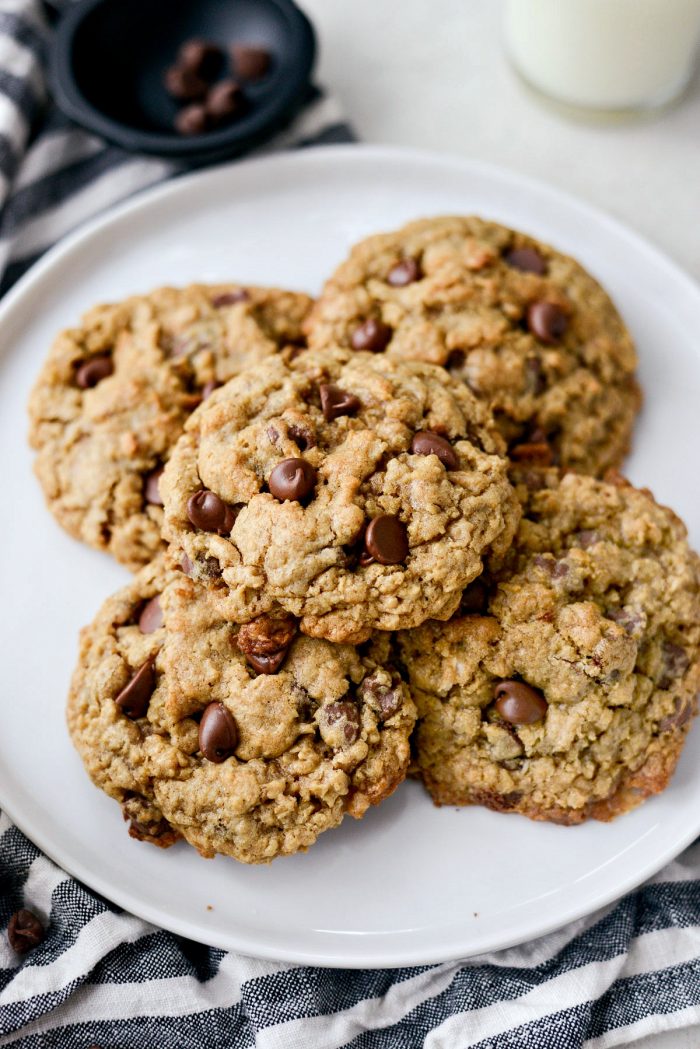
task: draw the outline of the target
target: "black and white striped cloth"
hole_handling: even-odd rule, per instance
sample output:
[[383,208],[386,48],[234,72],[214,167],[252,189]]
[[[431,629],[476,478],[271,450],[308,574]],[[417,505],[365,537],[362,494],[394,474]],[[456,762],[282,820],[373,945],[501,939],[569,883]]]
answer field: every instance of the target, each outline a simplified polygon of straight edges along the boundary
[[[696,845],[646,886],[608,909],[531,944],[462,962],[396,970],[340,971],[262,962],[185,941],[118,910],[62,872],[0,814],[0,1045],[36,1049],[156,1049],[237,1049],[254,1045],[266,1049],[419,1049],[601,1049],[634,1044],[658,1032],[675,1032],[673,1046],[700,1046],[689,1031],[700,1022],[700,845]],[[0,0],[0,271],[4,291],[50,245],[82,221],[127,195],[176,173],[172,164],[128,155],[73,126],[52,107],[46,94],[42,63],[50,43],[50,11],[36,0]],[[266,149],[348,140],[352,137],[333,100],[316,91],[294,123]],[[34,910],[48,927],[46,940],[22,959],[10,947],[5,931],[11,914],[23,906]]]

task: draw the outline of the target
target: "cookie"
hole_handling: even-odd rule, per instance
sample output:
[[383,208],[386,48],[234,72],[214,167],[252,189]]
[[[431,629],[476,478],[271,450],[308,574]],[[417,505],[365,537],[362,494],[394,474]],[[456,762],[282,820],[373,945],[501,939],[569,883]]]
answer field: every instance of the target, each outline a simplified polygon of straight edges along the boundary
[[182,289],[165,288],[112,305],[99,306],[85,314],[80,326],[60,333],[40,374],[30,400],[30,442],[37,451],[35,469],[51,512],[71,535],[109,553],[133,569],[149,561],[159,547],[163,508],[158,486],[159,473],[189,414],[215,386],[290,343],[302,342],[301,324],[312,302],[305,294],[235,285],[194,285]]
[[309,346],[319,348],[333,345],[382,352],[403,359],[419,359],[444,366],[492,407],[512,457],[560,465],[597,475],[620,463],[627,451],[641,397],[635,377],[636,357],[631,338],[608,295],[576,261],[521,233],[472,217],[441,217],[412,222],[398,231],[370,237],[358,244],[329,280],[307,322]]
[[182,836],[205,856],[223,853],[247,863],[260,863],[307,849],[323,831],[339,825],[346,813],[358,818],[391,793],[404,778],[409,758],[409,736],[415,720],[415,706],[392,663],[390,635],[381,635],[360,648],[300,636],[292,616],[262,617],[241,628],[222,616],[211,598],[211,589],[166,566],[162,556],[139,572],[131,583],[105,603],[92,625],[84,630],[68,703],[68,724],[74,742],[93,782],[121,804],[131,836],[166,847]]
[[164,472],[161,487],[165,502],[164,535],[195,578],[217,583],[229,617],[242,622],[279,608],[300,618],[303,633],[337,642],[361,643],[376,629],[391,630],[416,625],[429,617],[448,618],[458,606],[461,590],[481,572],[483,554],[507,548],[520,515],[501,452],[503,446],[487,408],[439,367],[344,350],[271,358],[228,383],[191,416]]
[[689,548],[683,523],[669,510],[656,504],[648,491],[571,474],[560,479],[555,470],[525,475],[533,488],[519,487],[525,510],[515,542],[501,565],[465,593],[461,613],[448,623],[430,623],[400,636],[400,648],[420,714],[415,740],[417,762],[428,790],[437,804],[481,804],[498,811],[518,812],[535,819],[574,825],[590,817],[608,821],[665,788],[678,760],[695,708],[700,679],[700,560]]

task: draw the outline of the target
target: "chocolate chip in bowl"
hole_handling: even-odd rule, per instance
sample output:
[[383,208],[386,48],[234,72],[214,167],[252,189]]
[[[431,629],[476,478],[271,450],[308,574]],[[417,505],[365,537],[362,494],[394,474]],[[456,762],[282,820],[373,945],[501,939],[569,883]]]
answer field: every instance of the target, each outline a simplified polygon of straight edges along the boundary
[[214,0],[151,0],[147,5],[136,0],[81,0],[70,6],[58,25],[51,54],[51,82],[56,101],[70,118],[125,149],[198,164],[242,153],[269,137],[292,117],[308,94],[316,44],[312,25],[291,0],[239,0],[233,5]]

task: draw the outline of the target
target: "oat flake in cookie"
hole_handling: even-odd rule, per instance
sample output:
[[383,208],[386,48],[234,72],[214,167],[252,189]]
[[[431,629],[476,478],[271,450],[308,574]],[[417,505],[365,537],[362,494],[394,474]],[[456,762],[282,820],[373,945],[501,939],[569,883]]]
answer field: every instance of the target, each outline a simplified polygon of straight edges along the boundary
[[301,324],[312,302],[306,295],[279,290],[229,285],[195,285],[181,289],[165,288],[112,305],[99,306],[85,314],[79,327],[60,333],[41,372],[30,399],[31,443],[38,453],[35,468],[51,511],[71,535],[112,554],[133,569],[150,560],[160,545],[162,502],[159,490],[159,474],[190,412],[219,384],[290,343],[302,341]]
[[390,630],[416,625],[429,617],[446,618],[456,610],[462,588],[481,572],[482,558],[489,550],[506,550],[520,514],[501,453],[503,446],[488,410],[462,385],[438,367],[359,352],[327,351],[301,354],[292,360],[275,357],[234,379],[194,413],[167,466],[161,485],[165,500],[164,536],[195,578],[219,583],[216,593],[231,618],[242,622],[279,608],[299,617],[302,632],[338,642],[360,643],[376,629]]
[[650,494],[621,482],[605,483],[570,474],[560,481],[556,471],[526,472],[532,490],[520,485],[525,511],[515,542],[501,567],[489,575],[489,586],[466,592],[462,612],[448,623],[430,623],[400,636],[400,648],[420,714],[415,743],[418,763],[428,790],[438,804],[482,804],[498,811],[519,812],[532,818],[574,825],[590,817],[607,821],[667,787],[693,716],[700,679],[700,560],[688,547],[684,525],[671,511],[656,504]]
[[[405,776],[416,709],[392,662],[390,635],[382,634],[359,649],[301,636],[291,616],[262,617],[241,628],[221,616],[209,588],[166,566],[162,556],[141,570],[131,584],[106,601],[92,625],[84,630],[68,703],[68,724],[74,742],[93,782],[120,803],[132,837],[166,847],[182,836],[207,857],[221,852],[247,863],[261,863],[308,848],[323,831],[339,825],[346,813],[358,818],[392,792]],[[163,622],[152,630],[153,618],[147,616],[145,633],[142,613],[158,597]]]
[[631,338],[607,294],[576,261],[525,235],[473,217],[444,217],[416,221],[395,232],[373,236],[359,243],[329,279],[306,325],[311,347],[338,345],[440,364],[465,381],[477,395],[491,405],[513,458],[552,462],[598,475],[620,463],[627,450],[641,395],[635,379],[636,357]]

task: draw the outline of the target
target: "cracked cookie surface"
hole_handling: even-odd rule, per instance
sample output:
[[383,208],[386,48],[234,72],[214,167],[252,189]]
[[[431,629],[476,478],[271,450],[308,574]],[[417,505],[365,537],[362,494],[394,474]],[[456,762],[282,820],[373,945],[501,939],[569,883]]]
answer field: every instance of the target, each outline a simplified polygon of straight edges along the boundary
[[51,512],[71,535],[109,553],[133,569],[149,561],[160,545],[162,505],[158,489],[159,473],[189,414],[214,387],[289,344],[302,342],[301,324],[312,302],[305,294],[228,284],[165,288],[88,311],[78,327],[64,331],[56,339],[30,397],[30,442],[37,452],[35,469]]
[[656,504],[650,494],[621,482],[607,483],[571,474],[561,478],[553,471],[523,473],[532,488],[519,484],[524,513],[515,542],[501,565],[464,593],[462,613],[447,623],[430,623],[399,636],[399,644],[420,715],[415,737],[417,762],[428,790],[438,804],[476,804],[569,825],[590,817],[608,821],[666,787],[677,761],[695,709],[700,679],[700,560],[688,547],[685,526],[671,511]]
[[339,642],[361,643],[375,629],[390,630],[416,625],[429,617],[448,618],[458,605],[461,590],[480,573],[484,554],[507,549],[520,513],[502,456],[503,444],[487,409],[460,383],[435,366],[346,351],[304,352],[291,361],[276,356],[231,381],[192,415],[164,473],[161,486],[165,501],[164,536],[195,578],[217,583],[216,593],[231,618],[242,622],[279,607],[300,618],[303,633]]
[[404,359],[420,359],[444,366],[491,406],[513,458],[534,458],[602,476],[607,468],[618,466],[626,453],[641,397],[635,377],[636,357],[631,338],[607,293],[576,261],[526,235],[476,217],[445,217],[416,221],[394,232],[372,236],[357,244],[327,282],[306,324],[310,347],[331,345],[368,348]]
[[67,714],[72,739],[93,782],[120,803],[132,836],[166,847],[182,836],[206,857],[221,852],[247,863],[261,863],[308,848],[321,832],[339,825],[346,813],[358,818],[390,794],[405,776],[409,758],[409,736],[415,720],[415,707],[391,660],[391,638],[383,633],[360,648],[300,636],[291,617],[262,617],[242,628],[222,616],[211,597],[211,590],[166,565],[162,555],[139,572],[131,584],[106,601],[93,623],[82,632],[79,662],[72,681]]

